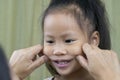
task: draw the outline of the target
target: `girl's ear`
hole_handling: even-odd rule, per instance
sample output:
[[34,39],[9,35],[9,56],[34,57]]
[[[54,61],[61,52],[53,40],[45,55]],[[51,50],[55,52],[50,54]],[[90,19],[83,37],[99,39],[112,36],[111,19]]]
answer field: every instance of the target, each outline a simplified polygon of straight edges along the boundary
[[90,39],[90,44],[93,45],[98,46],[100,41],[99,32],[98,31],[94,31],[91,36]]

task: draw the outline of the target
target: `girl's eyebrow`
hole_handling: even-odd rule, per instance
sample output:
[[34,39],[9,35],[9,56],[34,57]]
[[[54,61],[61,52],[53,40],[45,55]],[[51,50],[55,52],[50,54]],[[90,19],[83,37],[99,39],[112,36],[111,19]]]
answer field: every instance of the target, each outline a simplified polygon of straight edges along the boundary
[[[61,33],[61,37],[62,36],[70,35],[73,36],[79,33],[76,32],[71,30],[69,31],[68,31]],[[80,33],[82,32],[80,31],[79,31]]]
[[72,36],[74,36],[76,34],[72,31],[67,31],[69,32],[65,32],[61,34],[61,37]]
[[48,37],[53,38],[52,34],[45,34],[45,37]]
[[53,37],[55,36],[50,33],[44,33],[44,38],[55,38]]

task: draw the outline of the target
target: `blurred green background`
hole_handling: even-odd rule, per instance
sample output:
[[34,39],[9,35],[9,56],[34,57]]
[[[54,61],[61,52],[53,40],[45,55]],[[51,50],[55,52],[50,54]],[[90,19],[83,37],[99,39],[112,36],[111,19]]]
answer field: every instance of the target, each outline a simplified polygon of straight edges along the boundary
[[[5,52],[8,59],[9,61],[10,56],[14,50],[28,47],[32,46],[36,44],[40,44],[42,36],[41,29],[40,21],[41,21],[42,14],[45,9],[49,3],[50,0],[0,0],[0,44],[3,48]],[[103,0],[106,6],[106,8],[108,12],[108,16],[110,21],[111,27],[110,25],[111,35],[112,45],[112,49],[118,53],[118,54],[120,58],[120,26],[120,0]],[[47,77],[51,75],[49,73],[46,69],[44,65],[43,65],[32,73],[26,80],[42,80]]]

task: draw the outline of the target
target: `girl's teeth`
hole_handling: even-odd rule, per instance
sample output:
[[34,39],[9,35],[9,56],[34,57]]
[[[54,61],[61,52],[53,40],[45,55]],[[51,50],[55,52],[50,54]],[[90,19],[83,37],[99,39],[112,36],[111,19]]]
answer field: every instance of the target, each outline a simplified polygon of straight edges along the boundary
[[54,63],[53,63],[56,67],[61,68],[67,68],[69,65],[71,61],[72,60],[66,60],[62,61],[54,61]]
[[69,62],[65,61],[63,62],[58,62],[58,64],[67,64]]

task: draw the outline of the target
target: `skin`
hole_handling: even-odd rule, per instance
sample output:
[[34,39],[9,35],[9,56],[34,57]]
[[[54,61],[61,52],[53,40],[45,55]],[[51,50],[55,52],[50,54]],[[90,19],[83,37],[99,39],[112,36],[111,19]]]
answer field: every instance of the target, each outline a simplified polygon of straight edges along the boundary
[[[44,39],[45,37],[44,44],[44,54],[48,56],[49,56],[51,65],[54,67],[61,76],[61,78],[64,78],[66,80],[72,80],[85,79],[87,74],[88,77],[88,73],[85,73],[84,75],[80,74],[83,73],[84,70],[82,70],[81,66],[76,59],[76,56],[80,54],[81,55],[83,55],[82,49],[81,49],[83,44],[87,42],[88,42],[87,34],[82,31],[79,26],[76,22],[76,21],[73,17],[73,16],[68,15],[68,16],[65,14],[56,14],[52,15],[48,15],[45,20],[44,27]],[[62,68],[56,65],[55,66],[55,61],[62,62],[64,60],[71,60],[67,66],[67,67]],[[58,80],[60,79],[55,79]],[[57,21],[56,19],[57,17]]]
[[40,45],[36,45],[28,48],[27,48],[14,51],[10,59],[10,64],[11,72],[13,80],[22,80],[32,73],[33,71],[44,63],[49,59],[44,55],[39,58],[36,58],[35,60],[35,56],[43,53],[40,51],[44,48]]
[[[97,31],[93,32],[93,33],[89,39],[88,40],[87,33],[86,33],[81,30],[79,25],[77,24],[75,19],[72,16],[63,14],[55,14],[53,15],[51,14],[46,17],[44,25],[44,49],[42,45],[38,45],[28,48],[15,51],[14,51],[10,60],[10,64],[12,72],[14,73],[13,77],[17,77],[19,79],[17,80],[22,80],[26,78],[29,75],[37,68],[43,64],[47,61],[51,62],[50,63],[57,71],[61,76],[56,77],[55,80],[100,80],[120,80],[120,76],[119,78],[120,72],[120,67],[117,55],[114,51],[108,50],[103,50],[98,48],[99,42],[99,34]],[[66,66],[68,67],[61,68],[54,64],[54,60],[60,61],[68,59],[71,62]],[[39,57],[40,58],[35,58],[35,56],[39,54],[44,54],[42,53],[46,54]],[[86,58],[83,56],[84,54],[86,57]]]
[[83,50],[85,54],[86,55],[88,60],[87,60],[82,56],[78,55],[80,56],[77,56],[77,58],[82,67],[83,67],[93,76],[95,80],[118,80],[120,79],[119,74],[120,76],[120,66],[117,55],[114,51],[110,50],[102,50],[95,46],[94,45],[84,44],[83,46]]

